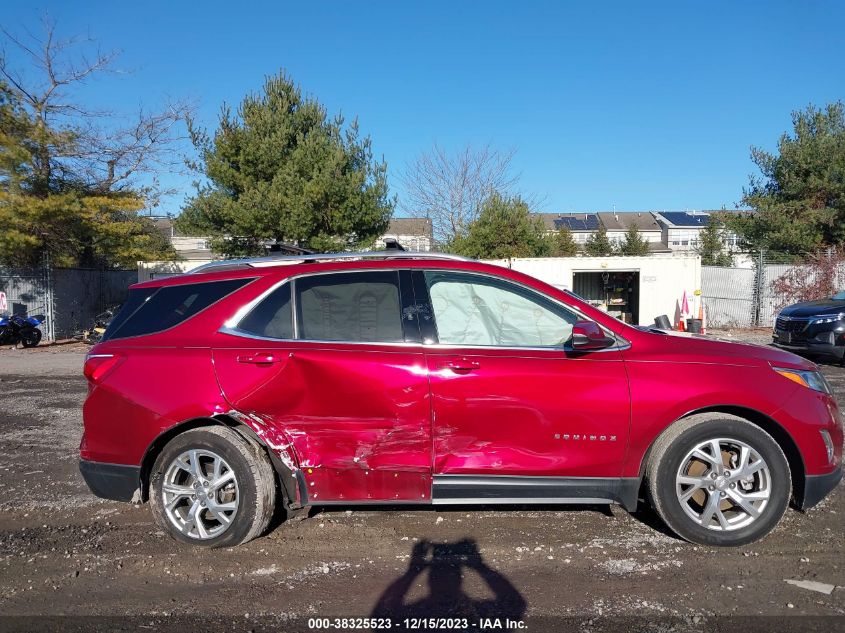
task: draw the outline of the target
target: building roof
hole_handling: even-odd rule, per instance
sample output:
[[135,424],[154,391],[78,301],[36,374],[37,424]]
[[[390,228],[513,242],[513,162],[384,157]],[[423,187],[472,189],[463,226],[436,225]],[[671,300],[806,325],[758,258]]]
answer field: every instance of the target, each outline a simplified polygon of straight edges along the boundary
[[169,216],[147,216],[151,218],[157,230],[159,230],[163,235],[169,239],[172,237],[203,237],[186,234],[177,229],[174,223],[174,218]]
[[564,227],[568,228],[573,232],[591,232],[597,230],[599,226],[599,222],[596,214],[584,213],[569,213],[565,214],[555,213],[541,213],[536,215],[541,218],[547,230],[552,231],[558,230]]
[[393,217],[390,222],[385,235],[408,235],[432,238],[433,232],[432,220],[428,218],[401,218]]
[[701,228],[706,227],[709,223],[710,215],[706,212],[696,211],[698,212],[659,212],[658,216],[664,220],[669,226],[679,228]]
[[657,232],[661,231],[661,227],[650,212],[598,212],[597,216],[606,229],[612,231],[627,231],[631,226],[635,226],[639,232],[649,231],[653,231]]
[[652,253],[671,253],[672,251],[667,245],[662,242],[649,241],[648,243],[649,251]]

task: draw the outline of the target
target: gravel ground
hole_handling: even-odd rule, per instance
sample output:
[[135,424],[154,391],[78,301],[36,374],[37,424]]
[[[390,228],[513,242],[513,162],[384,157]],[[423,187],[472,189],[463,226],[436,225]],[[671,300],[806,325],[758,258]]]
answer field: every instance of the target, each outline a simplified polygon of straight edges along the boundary
[[[529,630],[618,630],[664,622],[664,630],[714,630],[723,616],[758,616],[724,625],[734,630],[740,621],[775,629],[839,630],[845,627],[845,495],[841,488],[807,515],[790,510],[774,533],[761,542],[738,549],[720,550],[690,545],[666,533],[647,509],[632,515],[603,507],[352,509],[321,511],[283,523],[266,536],[239,548],[212,551],[187,549],[166,536],[152,522],[148,508],[98,500],[89,494],[76,468],[85,385],[81,372],[85,346],[72,345],[0,352],[0,529],[0,629],[82,630],[145,627],[207,630],[215,623],[238,630],[308,630],[307,618],[382,614],[398,600],[418,605],[413,615],[442,616],[470,611],[526,620]],[[828,365],[822,368],[845,402],[845,369]],[[767,333],[722,332],[719,336],[765,343]],[[428,574],[418,565],[421,550],[431,551]],[[99,616],[55,620],[9,616],[61,616]],[[138,616],[134,619],[111,620],[100,616]],[[787,581],[811,581],[822,585],[795,584]]]

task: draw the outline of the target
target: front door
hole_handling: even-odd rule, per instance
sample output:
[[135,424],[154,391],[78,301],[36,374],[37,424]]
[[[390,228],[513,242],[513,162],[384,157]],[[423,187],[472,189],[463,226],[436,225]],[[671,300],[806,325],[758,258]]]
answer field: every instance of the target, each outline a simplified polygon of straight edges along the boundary
[[557,497],[606,498],[601,489],[620,476],[627,443],[630,415],[630,401],[626,371],[618,346],[592,353],[574,352],[568,345],[574,323],[581,318],[569,308],[519,284],[484,275],[433,269],[415,280],[429,294],[434,327],[425,333],[427,363],[432,391],[435,500],[552,500]]
[[260,417],[287,440],[304,475],[309,503],[318,504],[358,501],[429,502],[431,448],[429,388],[414,310],[403,310],[404,304],[412,302],[409,284],[399,282],[408,272],[379,270],[321,274],[300,277],[278,286],[237,324],[218,333],[213,354],[220,387],[235,410]]

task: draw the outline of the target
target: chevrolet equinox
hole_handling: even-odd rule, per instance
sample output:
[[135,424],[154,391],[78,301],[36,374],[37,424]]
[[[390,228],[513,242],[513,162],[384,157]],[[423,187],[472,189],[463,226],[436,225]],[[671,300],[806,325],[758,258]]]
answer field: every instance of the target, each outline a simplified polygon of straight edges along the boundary
[[156,522],[176,539],[194,545],[217,547],[243,543],[265,532],[276,507],[369,504],[620,504],[631,512],[644,497],[673,532],[694,543],[732,547],[759,539],[775,527],[792,499],[799,510],[814,506],[836,486],[842,475],[843,420],[829,386],[815,364],[783,350],[633,327],[544,282],[511,270],[451,256],[398,252],[317,255],[214,262],[187,274],[133,285],[126,302],[84,362],[89,391],[85,404],[80,469],[92,492],[107,499],[149,501]]

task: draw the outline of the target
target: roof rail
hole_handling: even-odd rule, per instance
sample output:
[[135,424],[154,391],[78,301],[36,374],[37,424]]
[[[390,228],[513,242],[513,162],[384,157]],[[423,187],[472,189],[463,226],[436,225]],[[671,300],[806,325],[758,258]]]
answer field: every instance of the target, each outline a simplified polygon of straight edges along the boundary
[[221,270],[255,267],[266,267],[290,265],[309,262],[372,259],[422,259],[472,261],[468,258],[456,255],[444,253],[403,251],[390,250],[386,251],[323,253],[283,256],[272,256],[214,261],[192,269],[189,273],[198,273],[213,272]]

